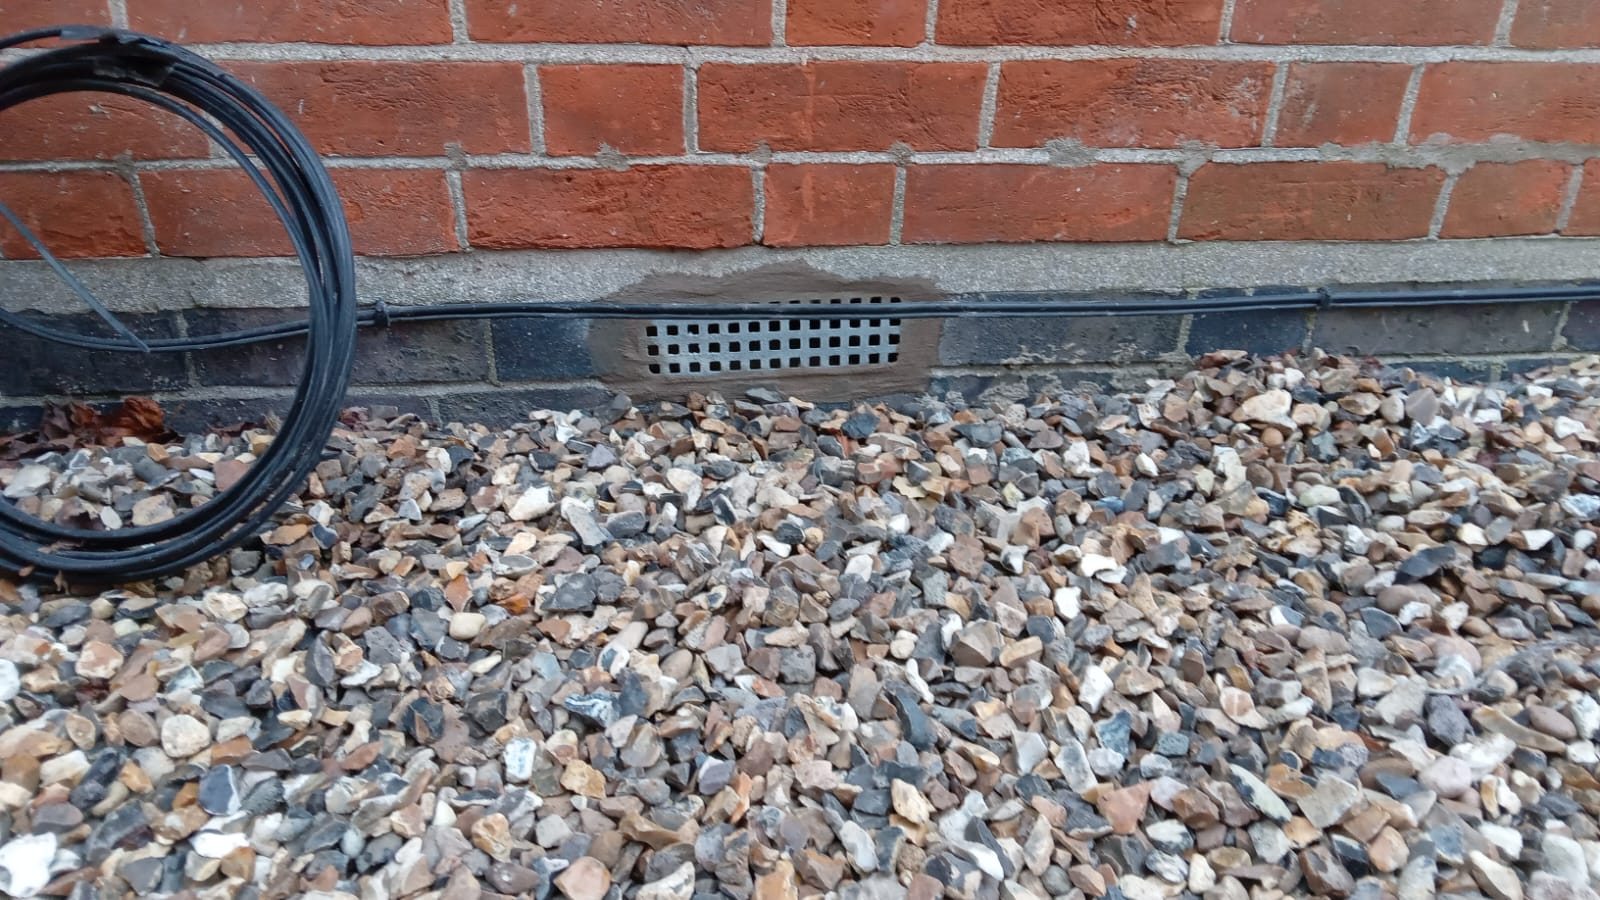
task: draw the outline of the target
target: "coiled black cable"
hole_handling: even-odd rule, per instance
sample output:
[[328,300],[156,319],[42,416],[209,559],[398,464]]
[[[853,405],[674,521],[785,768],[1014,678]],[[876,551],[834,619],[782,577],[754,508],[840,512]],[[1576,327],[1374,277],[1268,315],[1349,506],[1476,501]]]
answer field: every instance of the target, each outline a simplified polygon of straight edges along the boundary
[[[356,323],[354,257],[343,207],[319,156],[293,124],[254,89],[197,55],[159,39],[116,30],[75,26],[34,30],[0,41],[0,50],[49,39],[67,42],[26,56],[0,70],[0,113],[33,99],[69,92],[104,92],[136,98],[173,113],[203,131],[238,163],[266,197],[287,232],[307,278],[310,301],[307,320],[299,325],[307,335],[306,354],[294,400],[273,443],[237,483],[199,507],[156,525],[101,531],[63,527],[23,513],[10,499],[0,503],[0,568],[90,580],[131,581],[168,574],[219,555],[257,531],[300,486],[317,462],[338,417],[351,374]],[[124,337],[108,349],[153,349],[128,333],[23,227],[23,233],[76,291]],[[4,321],[62,343],[86,347],[83,337],[7,315]],[[19,228],[21,219],[8,212],[4,217]]]

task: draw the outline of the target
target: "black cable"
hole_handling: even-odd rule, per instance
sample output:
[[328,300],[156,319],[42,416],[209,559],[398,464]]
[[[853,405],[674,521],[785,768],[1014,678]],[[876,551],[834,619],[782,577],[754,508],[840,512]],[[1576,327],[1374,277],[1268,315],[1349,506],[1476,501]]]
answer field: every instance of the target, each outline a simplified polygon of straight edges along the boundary
[[[675,320],[717,318],[794,319],[1071,318],[1232,313],[1286,310],[1379,309],[1600,300],[1600,281],[1538,286],[1356,290],[1319,289],[1256,294],[1240,291],[1220,295],[1109,299],[1064,298],[1058,294],[1016,295],[962,294],[938,301],[873,304],[801,304],[767,303],[721,304],[591,301],[534,301],[395,306],[381,302],[356,314],[359,327],[383,327],[406,322],[534,318],[637,319]],[[139,347],[122,340],[57,330],[25,318],[14,324],[0,316],[1,321],[52,341],[86,350],[120,352],[161,352],[206,351],[287,339],[307,333],[308,321],[291,321],[210,335],[144,340]]]
[[[68,43],[17,60],[0,71],[0,112],[33,99],[68,92],[102,92],[134,97],[172,112],[199,128],[227,151],[262,191],[288,233],[307,279],[310,301],[308,320],[294,327],[307,335],[306,355],[295,397],[275,441],[237,483],[197,508],[155,525],[100,532],[59,526],[22,513],[10,499],[0,504],[0,568],[98,580],[137,580],[170,573],[217,556],[257,531],[300,486],[322,456],[322,450],[337,421],[350,376],[356,319],[353,253],[342,205],[316,152],[288,119],[255,90],[209,62],[175,45],[151,37],[92,27],[76,26],[34,30],[0,41],[0,50],[55,37]],[[24,320],[17,327],[73,345],[138,351],[137,341],[111,340],[112,348]],[[83,297],[120,333],[126,330],[90,296]]]

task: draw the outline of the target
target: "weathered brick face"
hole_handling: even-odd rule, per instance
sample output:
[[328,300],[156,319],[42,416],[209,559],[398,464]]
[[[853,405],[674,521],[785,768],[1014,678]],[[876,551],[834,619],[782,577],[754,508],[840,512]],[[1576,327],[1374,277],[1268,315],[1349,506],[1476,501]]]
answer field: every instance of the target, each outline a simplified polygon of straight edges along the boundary
[[[412,257],[512,249],[814,247],[1041,242],[1436,241],[1600,234],[1600,4],[1589,0],[926,0],[336,0],[290,4],[169,0],[0,0],[0,30],[64,22],[123,24],[189,43],[260,88],[303,128],[334,170],[361,255]],[[125,98],[74,94],[43,98],[0,115],[0,199],[25,210],[28,223],[68,257],[262,257],[290,250],[266,207],[211,144],[180,120]],[[17,235],[0,231],[0,256],[32,255]]]

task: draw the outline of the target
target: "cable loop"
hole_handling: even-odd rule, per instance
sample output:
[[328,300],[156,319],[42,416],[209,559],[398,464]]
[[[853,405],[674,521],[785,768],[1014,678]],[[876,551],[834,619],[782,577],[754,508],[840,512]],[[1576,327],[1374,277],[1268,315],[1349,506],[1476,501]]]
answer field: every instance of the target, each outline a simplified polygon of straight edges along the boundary
[[[0,502],[0,569],[97,581],[134,581],[170,574],[220,555],[258,531],[299,487],[316,464],[337,421],[351,374],[357,320],[354,258],[344,211],[328,173],[314,149],[287,117],[250,86],[199,56],[160,39],[123,31],[81,25],[29,31],[0,40],[1,49],[54,38],[67,42],[24,57],[0,69],[0,114],[27,101],[69,92],[111,93],[142,100],[185,119],[222,147],[261,191],[286,230],[307,280],[310,303],[306,321],[245,331],[213,342],[223,347],[284,334],[306,333],[306,356],[293,400],[271,445],[237,482],[201,506],[160,524],[99,531],[57,525],[25,514],[9,499]],[[119,333],[111,339],[71,334],[6,313],[0,320],[51,339],[104,351],[183,350],[187,339],[139,340],[44,250],[44,257],[75,292]],[[16,226],[20,220],[13,213],[0,218]]]

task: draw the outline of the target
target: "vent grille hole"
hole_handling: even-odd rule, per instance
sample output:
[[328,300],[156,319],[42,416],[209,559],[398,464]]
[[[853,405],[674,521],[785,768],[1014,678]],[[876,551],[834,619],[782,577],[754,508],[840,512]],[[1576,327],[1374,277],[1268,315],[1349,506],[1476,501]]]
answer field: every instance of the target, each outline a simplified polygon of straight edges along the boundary
[[[898,363],[902,320],[894,318],[849,318],[843,308],[836,317],[824,319],[714,319],[656,321],[646,324],[644,347],[651,375],[702,376],[748,371],[809,370],[885,366]],[[889,306],[902,302],[900,297],[859,296],[803,299],[783,302],[793,305],[856,307]]]

